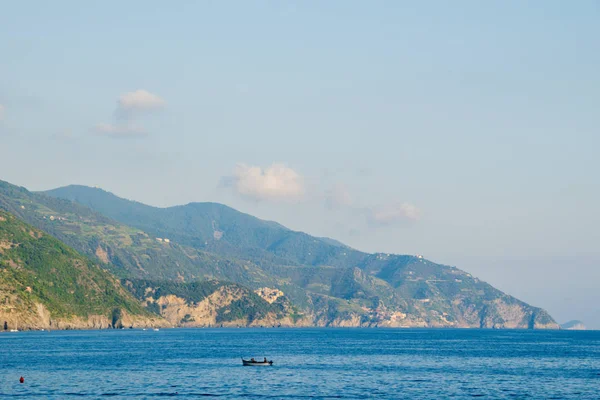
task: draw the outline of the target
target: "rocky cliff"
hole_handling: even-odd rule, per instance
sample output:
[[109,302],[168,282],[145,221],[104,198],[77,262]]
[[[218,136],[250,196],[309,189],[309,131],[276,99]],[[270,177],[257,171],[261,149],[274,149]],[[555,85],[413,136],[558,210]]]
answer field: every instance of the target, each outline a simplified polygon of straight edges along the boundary
[[[83,187],[68,187],[44,194],[31,192],[0,180],[0,207],[64,242],[123,280],[147,282],[147,288],[158,289],[151,294],[152,300],[136,291],[138,309],[143,303],[147,311],[168,318],[170,324],[181,326],[276,324],[331,326],[370,326],[516,328],[559,328],[554,320],[542,309],[526,304],[455,267],[438,264],[419,256],[380,253],[366,254],[334,241],[292,231],[274,222],[263,221],[220,204],[198,203],[161,209],[122,199],[102,190]],[[210,300],[203,300],[219,289],[209,282],[229,282],[233,285]],[[86,315],[107,315],[107,310],[92,312],[86,311]],[[91,305],[95,302],[87,299],[84,303]],[[201,296],[193,293],[199,287]],[[181,283],[182,287],[168,286]]]
[[168,325],[163,319],[146,311],[121,285],[112,275],[54,238],[20,221],[12,215],[0,210],[0,330],[53,329],[72,329]]
[[587,328],[583,322],[578,320],[572,320],[560,325],[561,329],[570,330],[587,330]]

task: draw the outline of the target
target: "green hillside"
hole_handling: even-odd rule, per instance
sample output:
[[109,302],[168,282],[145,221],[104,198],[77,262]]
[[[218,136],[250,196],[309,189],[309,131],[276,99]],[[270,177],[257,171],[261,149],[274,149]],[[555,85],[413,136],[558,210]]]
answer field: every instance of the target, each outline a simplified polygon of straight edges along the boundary
[[[166,236],[159,241],[156,236],[118,222],[71,201],[56,198],[39,193],[30,192],[24,188],[0,181],[0,208],[11,212],[19,218],[52,235],[82,253],[102,264],[119,278],[127,278],[151,280],[163,280],[192,281],[204,279],[212,279],[240,283],[253,289],[268,286],[281,287],[293,301],[303,307],[308,307],[310,302],[305,291],[288,281],[268,274],[252,261],[240,259],[234,256],[225,256],[202,249],[182,245],[173,240],[165,241]],[[269,265],[272,261],[260,260]]]
[[0,318],[13,320],[16,315],[33,314],[23,320],[39,319],[38,323],[44,325],[43,319],[47,316],[49,326],[53,320],[68,321],[79,318],[82,322],[91,316],[103,316],[113,324],[117,322],[123,314],[147,318],[149,314],[141,306],[120,284],[115,278],[88,259],[82,256],[53,237],[22,222],[8,212],[0,211]]
[[88,208],[70,201],[30,192],[25,189],[0,181],[0,208],[12,213],[21,219],[49,233],[80,252],[96,259],[101,263],[106,264],[118,277],[127,277],[159,279],[172,279],[183,278],[190,280],[207,277],[236,281],[247,281],[260,280],[261,272],[232,258],[224,258],[212,253],[197,250],[191,247],[183,246],[173,240],[165,241],[136,228],[118,222]]
[[[199,203],[167,208],[157,208],[122,199],[101,189],[73,186],[42,193],[34,193],[0,181],[0,208],[11,210],[21,218],[61,239],[81,252],[95,258],[121,278],[186,282],[209,279],[226,280],[257,290],[265,287],[282,291],[302,316],[302,323],[318,325],[349,326],[427,326],[555,328],[556,324],[545,311],[522,302],[500,291],[459,269],[438,264],[416,256],[385,254],[368,254],[350,248],[338,242],[292,231],[276,223],[260,220],[222,205],[211,203]],[[171,315],[171,321],[180,316]]]
[[137,202],[123,199],[101,189],[74,185],[43,192],[49,196],[70,200],[78,204],[86,206],[108,217],[130,226],[138,228],[156,237],[168,238],[178,243],[229,257],[233,256],[271,263],[288,264],[344,266],[358,263],[368,255],[357,251],[331,239],[313,237],[304,233],[290,230],[275,222],[265,221],[217,203],[191,203],[187,205],[164,208],[153,207]]
[[325,315],[329,321],[347,312],[360,314],[363,320],[373,324],[388,322],[395,317],[406,315],[403,319],[407,324],[466,326],[515,326],[524,327],[549,326],[556,327],[556,323],[546,312],[511,297],[457,268],[440,265],[417,256],[363,253],[328,238],[316,238],[301,232],[295,232],[275,223],[261,220],[219,204],[211,203],[198,203],[166,208],[158,208],[123,199],[101,189],[78,186],[69,186],[45,192],[49,195],[70,200],[93,209],[119,221],[156,234],[174,238],[190,246],[224,256],[235,256],[257,265],[268,275],[303,289],[317,319]]
[[[187,282],[171,281],[156,281],[140,279],[124,279],[122,283],[107,271],[50,235],[24,223],[10,213],[0,210],[0,322],[6,322],[9,329],[68,329],[140,326],[184,326],[270,324],[291,324],[289,317],[297,311],[285,297],[278,298],[276,302],[270,303],[251,290],[241,285],[213,280]],[[191,313],[176,317],[183,308]]]

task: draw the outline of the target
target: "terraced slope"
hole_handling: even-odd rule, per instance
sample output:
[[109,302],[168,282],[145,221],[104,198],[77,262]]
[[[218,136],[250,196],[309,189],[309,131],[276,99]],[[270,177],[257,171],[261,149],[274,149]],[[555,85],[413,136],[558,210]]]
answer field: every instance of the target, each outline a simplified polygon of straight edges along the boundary
[[22,218],[70,244],[79,251],[94,257],[121,278],[187,282],[203,279],[225,280],[256,290],[264,287],[282,291],[300,315],[295,320],[322,326],[433,326],[531,328],[557,328],[556,323],[544,310],[531,306],[508,295],[456,268],[437,264],[417,256],[384,254],[368,254],[350,248],[330,239],[316,238],[304,233],[292,231],[276,223],[260,220],[222,205],[211,203],[199,203],[167,208],[157,208],[126,200],[99,189],[74,186],[58,189],[45,193],[33,193],[0,181],[0,208],[11,209]]
[[27,329],[98,328],[129,326],[166,325],[161,318],[151,315],[111,274],[51,236],[26,224],[7,212],[0,211],[0,321],[10,329]]

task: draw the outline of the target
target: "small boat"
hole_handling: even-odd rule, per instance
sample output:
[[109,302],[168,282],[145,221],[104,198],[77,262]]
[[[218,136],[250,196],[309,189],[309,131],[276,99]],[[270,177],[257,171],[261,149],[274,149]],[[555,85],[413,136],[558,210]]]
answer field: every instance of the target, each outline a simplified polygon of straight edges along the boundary
[[153,331],[159,331],[159,329],[158,328],[154,328]]
[[246,360],[242,358],[243,367],[244,366],[271,366],[273,363],[273,361],[257,361],[253,359],[249,360]]

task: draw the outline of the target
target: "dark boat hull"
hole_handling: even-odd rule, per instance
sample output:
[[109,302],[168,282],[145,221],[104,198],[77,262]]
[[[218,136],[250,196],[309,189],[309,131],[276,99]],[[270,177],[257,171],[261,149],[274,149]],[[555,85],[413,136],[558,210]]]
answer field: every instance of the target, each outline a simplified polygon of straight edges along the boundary
[[246,360],[242,359],[243,366],[271,366],[273,363],[273,361],[266,361],[268,362],[260,361],[261,362],[256,361]]

